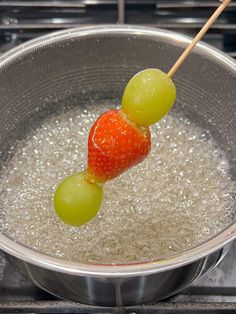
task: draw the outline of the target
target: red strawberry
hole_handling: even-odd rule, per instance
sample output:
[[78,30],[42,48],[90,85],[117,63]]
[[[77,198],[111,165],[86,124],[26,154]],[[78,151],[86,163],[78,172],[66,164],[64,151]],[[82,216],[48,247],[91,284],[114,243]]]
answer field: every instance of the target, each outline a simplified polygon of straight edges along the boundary
[[90,131],[88,142],[88,171],[94,176],[103,181],[115,178],[129,168],[143,161],[148,154],[151,148],[150,133],[148,128],[143,129],[143,130],[137,127],[125,118],[121,112],[117,110],[110,110],[99,117],[92,127]]

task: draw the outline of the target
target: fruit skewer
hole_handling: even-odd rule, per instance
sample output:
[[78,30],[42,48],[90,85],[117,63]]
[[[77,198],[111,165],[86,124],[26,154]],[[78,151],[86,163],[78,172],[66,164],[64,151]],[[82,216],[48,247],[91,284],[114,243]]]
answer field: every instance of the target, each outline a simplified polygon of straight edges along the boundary
[[136,74],[128,83],[124,91],[121,104],[121,110],[110,110],[101,115],[95,122],[90,131],[88,141],[88,166],[86,171],[65,178],[59,185],[56,190],[54,196],[54,206],[57,214],[63,222],[75,226],[79,226],[85,224],[96,216],[100,208],[103,197],[103,186],[105,182],[119,176],[120,174],[144,160],[150,151],[151,145],[149,126],[158,122],[163,116],[167,114],[175,102],[176,96],[176,91],[175,86],[171,78],[182,64],[200,39],[201,39],[218,17],[229,4],[231,0],[224,0],[179,58],[167,74],[158,69],[146,69]]

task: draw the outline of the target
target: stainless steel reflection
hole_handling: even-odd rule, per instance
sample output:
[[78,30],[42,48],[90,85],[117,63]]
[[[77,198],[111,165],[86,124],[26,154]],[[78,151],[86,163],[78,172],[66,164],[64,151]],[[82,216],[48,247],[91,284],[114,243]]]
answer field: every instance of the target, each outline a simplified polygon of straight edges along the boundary
[[58,296],[75,301],[97,305],[113,306],[114,305],[118,306],[144,303],[155,300],[161,299],[174,294],[188,286],[215,266],[225,254],[229,246],[199,260],[184,266],[164,272],[158,272],[150,275],[142,274],[138,276],[131,276],[126,277],[120,276],[116,277],[104,276],[77,276],[63,273],[63,272],[54,271],[25,262],[8,254],[8,259],[17,270],[38,286]]
[[[136,72],[146,67],[158,67],[167,71],[190,40],[189,38],[170,32],[139,27],[115,26],[106,26],[71,30],[56,33],[34,40],[7,53],[0,60],[0,130],[1,160],[7,159],[7,153],[17,140],[28,132],[29,120],[36,123],[47,115],[59,109],[56,99],[72,99],[79,104],[87,97],[97,99],[101,94],[103,98],[119,97],[127,80]],[[142,303],[167,297],[191,284],[219,262],[236,236],[236,223],[232,222],[231,226],[208,241],[188,251],[170,258],[130,264],[99,265],[74,263],[41,254],[12,241],[4,235],[0,234],[0,246],[16,269],[42,288],[56,295],[75,301],[100,305],[123,305]],[[236,91],[235,84],[236,68],[234,60],[207,45],[199,44],[175,77],[178,93],[178,101],[175,107],[204,128],[208,128],[215,139],[227,155],[231,167],[230,174],[234,180],[236,176],[236,138],[235,134],[236,122],[235,107]]]

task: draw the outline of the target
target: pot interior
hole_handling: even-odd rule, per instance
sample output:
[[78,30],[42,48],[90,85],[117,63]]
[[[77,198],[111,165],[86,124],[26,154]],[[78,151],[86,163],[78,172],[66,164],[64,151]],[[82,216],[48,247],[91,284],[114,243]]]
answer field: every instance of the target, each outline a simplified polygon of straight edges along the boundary
[[[87,103],[100,103],[104,99],[120,99],[123,90],[128,80],[137,72],[146,68],[158,68],[167,72],[186,45],[189,40],[168,32],[149,30],[138,28],[117,29],[113,27],[94,30],[77,30],[65,33],[58,33],[44,39],[40,39],[5,56],[0,63],[0,141],[2,166],[9,157],[9,151],[13,154],[19,140],[26,138],[30,131],[41,125],[46,118]],[[174,110],[181,113],[196,125],[209,132],[219,148],[224,152],[229,163],[229,173],[233,182],[236,178],[236,140],[235,131],[236,125],[235,102],[236,97],[235,78],[235,64],[230,60],[205,46],[199,45],[189,57],[174,78],[177,90],[177,101]]]

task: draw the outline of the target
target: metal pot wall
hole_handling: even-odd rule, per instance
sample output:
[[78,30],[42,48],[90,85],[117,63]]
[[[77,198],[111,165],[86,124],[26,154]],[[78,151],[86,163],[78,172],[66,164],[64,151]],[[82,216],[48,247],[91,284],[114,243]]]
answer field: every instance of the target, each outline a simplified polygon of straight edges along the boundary
[[[28,132],[33,120],[36,124],[46,116],[58,110],[58,99],[79,99],[79,104],[87,97],[97,99],[101,94],[103,98],[120,97],[125,84],[132,75],[143,68],[157,67],[167,71],[190,40],[184,36],[161,30],[138,27],[116,26],[102,26],[59,32],[32,41],[11,51],[0,58],[0,132],[1,160],[6,159],[10,147]],[[13,241],[1,233],[0,238],[0,246],[16,269],[42,288],[58,296],[83,303],[102,305],[127,305],[147,302],[164,298],[173,294],[191,284],[219,262],[227,250],[228,246],[236,237],[236,222],[234,221],[228,228],[199,246],[170,258],[123,265],[98,265],[74,263],[41,254]],[[235,179],[236,147],[236,117],[235,110],[236,88],[236,67],[234,61],[219,51],[204,44],[199,44],[175,77],[178,94],[177,108],[197,124],[209,130],[217,143],[226,154],[230,164],[232,178]]]

